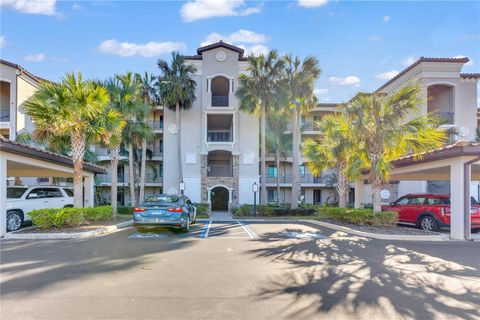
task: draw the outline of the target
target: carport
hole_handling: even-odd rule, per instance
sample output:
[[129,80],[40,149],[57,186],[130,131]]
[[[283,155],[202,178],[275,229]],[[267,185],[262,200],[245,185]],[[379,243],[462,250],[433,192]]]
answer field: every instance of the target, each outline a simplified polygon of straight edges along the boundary
[[[9,140],[0,136],[0,237],[6,233],[6,211],[7,177],[73,177],[73,163],[71,158],[61,155],[53,153],[37,148],[17,143]],[[84,206],[94,206],[94,177],[95,173],[104,173],[107,171],[103,168],[89,163],[83,163],[84,190]]]
[[[390,180],[437,181],[450,181],[451,197],[451,223],[450,238],[456,240],[470,240],[470,185],[471,181],[476,181],[480,180],[480,143],[475,143],[463,141],[459,141],[451,145],[449,145],[420,154],[409,155],[398,159],[391,164],[395,167],[391,172]],[[359,208],[364,197],[364,180],[360,180],[355,183],[355,207]]]

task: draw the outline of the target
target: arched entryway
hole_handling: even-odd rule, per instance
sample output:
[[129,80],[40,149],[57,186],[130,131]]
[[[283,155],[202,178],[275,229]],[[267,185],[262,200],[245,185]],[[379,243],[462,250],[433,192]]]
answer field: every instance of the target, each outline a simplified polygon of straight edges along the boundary
[[228,211],[229,195],[229,190],[226,188],[222,186],[217,186],[211,190],[211,210],[214,211]]

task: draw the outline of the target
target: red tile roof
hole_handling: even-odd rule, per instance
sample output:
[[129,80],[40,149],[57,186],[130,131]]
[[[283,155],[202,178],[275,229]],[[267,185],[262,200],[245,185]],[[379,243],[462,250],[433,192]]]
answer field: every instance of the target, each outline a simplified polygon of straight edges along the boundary
[[52,81],[48,80],[32,74],[32,73],[25,69],[21,66],[17,64],[1,59],[0,60],[0,64],[4,64],[17,69],[24,73],[36,81],[40,83],[41,82],[49,82],[53,83]]
[[460,58],[447,58],[425,57],[420,57],[417,61],[412,64],[402,71],[397,75],[388,81],[375,91],[377,92],[380,91],[412,69],[416,66],[423,62],[430,62],[451,63],[460,63],[464,64],[470,61],[468,57]]
[[221,39],[220,41],[212,44],[201,47],[197,49],[197,55],[188,55],[182,56],[187,60],[202,60],[202,53],[205,51],[211,50],[213,49],[222,47],[236,52],[239,53],[239,61],[245,61],[248,59],[244,57],[244,49],[224,42]]

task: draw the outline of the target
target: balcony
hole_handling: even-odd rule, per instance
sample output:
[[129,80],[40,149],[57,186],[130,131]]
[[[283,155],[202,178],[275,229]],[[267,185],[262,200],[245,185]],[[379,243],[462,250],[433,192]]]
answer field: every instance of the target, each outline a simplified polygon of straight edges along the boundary
[[210,142],[232,142],[233,140],[233,136],[231,130],[208,130],[207,133],[207,141]]
[[9,122],[10,120],[10,111],[7,109],[3,109],[1,110],[0,111],[0,122]]
[[[98,147],[95,148],[95,153],[96,155],[101,157],[104,156],[109,157],[110,155],[109,149]],[[119,155],[124,157],[128,156],[128,154],[126,150],[122,149],[120,149]]]
[[[147,152],[150,152],[150,155],[153,157],[158,157],[163,155],[163,148],[162,148],[147,146]],[[148,160],[148,157],[147,158]]]
[[314,123],[316,122],[306,122],[302,124],[301,125],[301,130],[302,132],[309,131],[318,131],[318,126]]
[[[332,175],[325,175],[318,177],[311,174],[307,174],[303,175],[300,175],[299,178],[301,184],[317,184],[332,185],[336,183],[336,178]],[[292,184],[292,176],[291,172],[286,174],[280,174],[279,182],[282,184]],[[272,184],[277,184],[277,176],[267,176],[267,183]]]
[[160,174],[148,173],[146,175],[146,183],[162,183],[162,176]]
[[146,121],[147,125],[148,125],[154,130],[162,130],[163,128],[163,121]]
[[233,175],[233,166],[230,164],[209,164],[207,170],[207,176],[210,177],[232,177]]
[[228,107],[229,105],[229,97],[227,96],[213,96],[212,94],[212,106],[215,107]]
[[[109,174],[97,174],[96,177],[97,184],[111,184],[111,175]],[[125,181],[125,179],[124,174],[118,174],[117,177],[117,183],[124,183]]]

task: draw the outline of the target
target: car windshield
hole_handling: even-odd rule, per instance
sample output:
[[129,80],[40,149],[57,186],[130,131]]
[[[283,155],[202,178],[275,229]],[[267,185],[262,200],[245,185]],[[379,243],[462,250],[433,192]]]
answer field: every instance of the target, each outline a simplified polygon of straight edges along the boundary
[[74,195],[73,189],[64,189],[64,190],[68,197],[73,197]]
[[26,191],[29,188],[7,188],[7,198],[17,199],[22,197],[22,196]]
[[173,205],[177,205],[180,201],[180,197],[173,195],[172,196],[168,195],[160,195],[156,196],[151,196],[146,199],[142,204],[143,205],[169,205],[167,206]]

